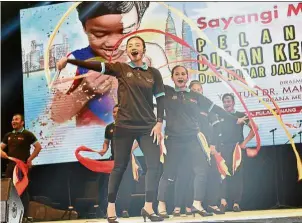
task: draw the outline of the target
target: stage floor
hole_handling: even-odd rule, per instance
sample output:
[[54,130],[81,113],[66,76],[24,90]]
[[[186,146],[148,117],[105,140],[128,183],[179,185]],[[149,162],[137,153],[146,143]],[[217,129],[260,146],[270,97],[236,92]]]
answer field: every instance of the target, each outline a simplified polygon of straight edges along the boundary
[[[180,217],[174,217],[170,216],[170,219],[166,219],[165,222],[183,223],[196,222],[267,222],[271,223],[276,222],[281,223],[294,222],[294,223],[298,222],[302,222],[302,208],[300,209],[285,209],[273,210],[251,211],[245,211],[238,213],[232,212],[228,212],[224,215],[216,215],[209,217],[203,217],[196,215],[196,217],[186,217],[185,215]],[[55,221],[61,223],[103,223],[107,222],[106,219],[84,219],[80,220],[73,220]],[[120,218],[118,222],[125,223],[140,223],[144,222],[142,217],[135,217],[131,218],[125,219]],[[148,219],[147,222],[151,222]]]

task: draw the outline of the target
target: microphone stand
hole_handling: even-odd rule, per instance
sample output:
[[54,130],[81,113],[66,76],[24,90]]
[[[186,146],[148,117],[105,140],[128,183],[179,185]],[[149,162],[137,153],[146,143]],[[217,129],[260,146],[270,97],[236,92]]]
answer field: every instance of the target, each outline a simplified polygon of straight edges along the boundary
[[[296,134],[294,134],[290,137],[293,139],[298,135]],[[289,139],[285,144],[287,144],[291,141]],[[299,133],[298,132],[298,134],[299,134]]]
[[299,134],[299,138],[300,140],[299,139],[301,145],[301,137],[302,131],[301,131],[297,134]]
[[275,157],[274,168],[275,187],[276,191],[276,196],[277,194],[276,200],[277,200],[275,205],[271,208],[273,209],[278,208],[280,207],[279,194],[278,178],[277,173],[278,172],[277,169],[277,160],[278,156],[277,155],[277,151],[275,147],[275,131],[277,130],[276,128],[269,131],[272,133],[273,145],[273,150],[275,151],[274,153]]
[[[270,131],[271,133],[272,131],[273,143],[273,148],[275,152],[275,161],[274,166],[275,178],[276,196],[276,203],[271,209],[291,208],[293,208],[293,207],[286,205],[281,204],[279,198],[279,190],[278,173],[278,164],[280,159],[279,157],[279,153],[275,147],[275,132],[277,129],[275,128]],[[283,181],[283,172],[282,165],[283,167],[283,163],[281,160],[280,165],[281,173],[282,183]]]
[[271,208],[273,209],[277,209],[282,207],[282,206],[279,199],[279,192],[278,175],[278,164],[277,166],[279,156],[278,155],[277,149],[275,147],[275,132],[277,129],[275,128],[270,131],[271,133],[272,131],[273,147],[274,152],[275,150],[275,155],[274,170],[275,180],[276,196],[276,204]]
[[68,197],[69,203],[68,210],[65,210],[65,211],[62,216],[61,219],[62,220],[64,219],[65,215],[69,214],[68,215],[68,220],[71,220],[72,212],[74,211],[74,207],[72,205],[71,196],[70,183],[72,171],[69,171],[67,185],[68,189],[67,187],[68,191]]

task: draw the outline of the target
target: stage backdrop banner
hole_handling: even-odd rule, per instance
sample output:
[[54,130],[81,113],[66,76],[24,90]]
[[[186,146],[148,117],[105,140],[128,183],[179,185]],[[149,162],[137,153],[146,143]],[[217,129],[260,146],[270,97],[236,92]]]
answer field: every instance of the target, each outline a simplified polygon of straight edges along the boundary
[[[301,62],[302,46],[302,32],[301,28],[302,12],[302,3],[296,2],[176,2],[168,2],[170,9],[157,2],[129,2],[116,7],[119,2],[93,2],[87,7],[81,4],[69,14],[58,28],[59,22],[63,16],[75,3],[69,2],[20,10],[21,25],[23,72],[25,115],[26,127],[37,136],[42,145],[43,149],[34,164],[45,164],[77,161],[73,151],[81,145],[100,151],[104,140],[105,126],[113,122],[112,109],[117,102],[117,81],[112,77],[112,88],[103,95],[97,94],[86,100],[81,95],[82,79],[67,81],[63,80],[86,73],[86,70],[69,65],[58,75],[55,65],[60,58],[67,55],[73,59],[107,61],[111,54],[109,50],[122,35],[141,29],[155,29],[171,33],[183,39],[201,54],[200,55],[176,42],[169,37],[156,33],[144,33],[140,35],[147,41],[145,61],[151,66],[157,68],[177,60],[199,59],[202,54],[212,63],[232,70],[242,77],[244,69],[255,84],[264,89],[264,93],[258,90],[255,91],[264,101],[273,106],[267,95],[268,94],[277,102],[283,115],[284,122],[294,125],[290,130],[290,134],[296,134],[301,130],[302,110],[302,66]],[[232,82],[245,102],[259,128],[262,146],[271,145],[273,141],[270,130],[276,128],[275,137],[275,144],[284,144],[288,139],[275,118],[258,99],[233,81]],[[186,66],[191,72],[190,79],[197,79],[203,84],[204,94],[218,105],[222,106],[221,98],[223,94],[233,92],[222,81],[212,76],[209,68],[196,63],[173,63],[160,69],[165,84],[172,85],[170,70],[177,64]],[[217,54],[215,47],[222,49],[238,61],[242,69],[236,69]],[[113,54],[116,61],[126,62],[125,49],[125,40]],[[196,25],[192,27],[173,11],[174,7],[190,19]],[[96,14],[101,7],[103,17],[97,17],[86,22],[85,18],[92,13]],[[110,151],[102,158],[97,154],[87,154],[88,157],[96,159],[106,159],[110,157]],[[54,38],[53,44],[49,47],[48,42],[55,29],[59,28]],[[245,111],[239,101],[236,97],[236,110]],[[208,40],[197,34],[196,29],[200,30],[207,36]],[[120,12],[109,12],[109,8],[120,8]],[[257,143],[253,140],[247,145],[252,148]],[[45,64],[50,70],[50,77],[45,71]],[[249,128],[245,126],[244,133],[248,134]],[[141,151],[137,150],[135,155],[142,155]],[[299,142],[299,137],[295,137],[295,142]]]

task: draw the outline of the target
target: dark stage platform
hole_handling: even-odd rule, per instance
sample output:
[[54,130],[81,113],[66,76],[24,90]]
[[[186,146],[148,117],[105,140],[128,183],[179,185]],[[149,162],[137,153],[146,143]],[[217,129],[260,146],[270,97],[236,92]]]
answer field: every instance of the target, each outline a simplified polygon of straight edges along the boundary
[[[180,217],[169,217],[171,218],[166,220],[163,222],[184,223],[189,223],[194,222],[198,223],[207,222],[225,222],[229,223],[234,222],[249,222],[278,223],[291,223],[302,222],[302,209],[283,209],[281,210],[269,210],[245,211],[238,213],[228,212],[224,215],[216,215],[209,217],[202,217],[198,216],[194,217],[186,217],[185,215]],[[61,223],[107,223],[106,219],[85,219],[83,220],[75,220],[55,221]],[[135,217],[127,219],[119,219],[121,223],[140,223],[144,222],[142,217]],[[151,222],[148,219],[147,222]]]

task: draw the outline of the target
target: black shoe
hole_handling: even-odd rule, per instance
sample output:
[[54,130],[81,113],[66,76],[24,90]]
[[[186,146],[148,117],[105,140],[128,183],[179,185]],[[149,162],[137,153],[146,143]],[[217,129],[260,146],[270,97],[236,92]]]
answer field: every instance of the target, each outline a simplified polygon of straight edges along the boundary
[[218,215],[225,214],[225,212],[224,212],[218,208],[214,208],[210,206],[208,206],[207,210],[209,211],[207,212],[213,213]]
[[173,211],[172,214],[174,217],[180,217],[181,215],[180,211]]
[[22,222],[23,223],[32,223],[33,222],[33,218],[31,217],[23,217]]
[[210,213],[205,210],[199,210],[194,207],[193,205],[191,210],[192,210],[193,217],[194,215],[194,218],[196,213],[202,216],[202,217],[213,216],[213,213]]
[[122,218],[129,218],[129,214],[128,211],[123,211],[122,214]]
[[148,218],[148,219],[152,221],[150,222],[157,222],[164,221],[164,218],[163,218],[159,216],[154,213],[150,214],[143,208],[142,207],[141,214],[144,220],[144,222],[146,222],[146,218]]
[[233,206],[233,211],[236,212],[241,212],[241,211],[240,207],[236,205],[237,206]]
[[101,218],[105,218],[106,220],[107,217],[103,211],[98,208],[96,211],[96,217],[97,219]]
[[107,217],[107,219],[108,223],[119,223],[117,216],[113,216],[115,217]]
[[194,215],[192,213],[192,210],[191,212],[185,211],[185,214],[188,216]]
[[221,204],[219,208],[221,211],[225,213],[227,209],[227,205],[225,205]]
[[169,216],[166,211],[161,211],[163,212],[159,212],[158,215],[159,216],[165,219],[168,219],[169,217]]

